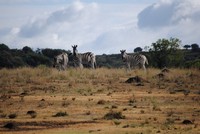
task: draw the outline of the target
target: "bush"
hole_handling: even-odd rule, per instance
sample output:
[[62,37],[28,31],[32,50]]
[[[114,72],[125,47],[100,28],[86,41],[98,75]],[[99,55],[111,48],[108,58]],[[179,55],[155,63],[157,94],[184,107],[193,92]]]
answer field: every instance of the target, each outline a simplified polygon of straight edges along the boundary
[[16,118],[17,116],[17,114],[15,113],[13,114],[8,115],[9,118],[12,119]]
[[125,115],[124,117],[121,112],[114,112],[112,111],[110,112],[105,115],[104,114],[104,119],[108,120],[117,119],[125,119]]
[[1,113],[0,116],[0,118],[6,118],[7,115],[3,113]]
[[37,116],[37,112],[32,110],[28,111],[27,110],[27,114],[31,116],[31,118],[35,118]]
[[55,117],[62,117],[67,116],[69,115],[65,112],[59,112],[54,115],[52,116]]
[[189,61],[185,63],[184,67],[189,68],[196,68],[200,69],[200,59],[196,59],[198,60]]
[[100,100],[96,103],[100,105],[103,105],[107,102],[104,100]]
[[10,122],[6,124],[2,127],[6,128],[11,129],[16,129],[17,127],[16,123]]

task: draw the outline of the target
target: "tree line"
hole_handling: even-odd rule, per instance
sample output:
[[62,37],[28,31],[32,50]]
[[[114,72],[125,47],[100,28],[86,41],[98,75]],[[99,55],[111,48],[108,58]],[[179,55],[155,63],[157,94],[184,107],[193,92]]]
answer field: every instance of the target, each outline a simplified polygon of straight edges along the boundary
[[[194,43],[195,44],[181,46],[181,42],[179,39],[175,38],[172,38],[168,39],[159,39],[154,43],[153,43],[149,46],[145,47],[146,51],[143,51],[142,47],[137,47],[132,51],[136,53],[141,53],[143,54],[148,58],[149,62],[149,66],[157,68],[169,67],[190,68],[196,68],[200,69],[200,49],[198,44]],[[21,67],[25,66],[36,67],[40,65],[46,65],[44,66],[52,67],[53,61],[54,56],[55,56],[63,52],[64,52],[68,53],[70,61],[68,66],[73,66],[72,58],[73,58],[72,54],[70,50],[56,49],[44,48],[46,49],[38,49],[34,52],[30,47],[26,46],[25,46],[21,49],[10,49],[7,45],[2,43],[1,45],[0,43],[0,68],[14,68]],[[121,55],[119,54],[114,54],[106,55],[108,54],[104,54],[100,55],[97,55],[96,58],[98,67],[116,68],[120,68],[124,66],[124,64],[121,59]]]

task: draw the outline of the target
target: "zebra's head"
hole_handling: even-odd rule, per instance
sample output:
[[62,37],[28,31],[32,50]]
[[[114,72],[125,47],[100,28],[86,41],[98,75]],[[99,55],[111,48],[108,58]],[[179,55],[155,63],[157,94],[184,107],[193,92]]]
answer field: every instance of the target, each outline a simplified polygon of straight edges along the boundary
[[123,62],[124,61],[126,60],[127,53],[126,55],[126,50],[120,50]]
[[53,67],[57,67],[58,65],[63,63],[63,54],[61,54],[59,55],[54,57],[54,60]]
[[77,47],[79,46],[75,45],[72,45],[73,50],[73,54],[75,57],[78,53]]

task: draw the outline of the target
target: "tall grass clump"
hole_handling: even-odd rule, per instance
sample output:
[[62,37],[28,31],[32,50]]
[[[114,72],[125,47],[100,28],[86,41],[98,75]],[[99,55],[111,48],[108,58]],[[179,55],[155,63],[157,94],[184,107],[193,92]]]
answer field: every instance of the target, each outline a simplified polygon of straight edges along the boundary
[[67,116],[69,115],[65,112],[59,111],[61,112],[57,112],[54,116],[53,114],[53,117],[62,117]]
[[52,75],[52,71],[53,73],[52,68],[50,68],[44,65],[41,65],[36,68],[37,73],[37,77],[38,76],[46,77]]
[[64,71],[59,71],[56,69],[51,69],[52,73],[51,71],[51,75],[49,75],[48,79],[51,80],[71,80],[69,79],[75,77],[73,76],[75,72],[75,70],[70,68],[68,68]]
[[119,112],[110,111],[109,113],[105,114],[103,118],[107,120],[118,119],[125,119],[125,116],[121,114],[123,113]]
[[[12,77],[11,74],[12,74],[10,70],[5,68],[3,69],[1,69],[0,72],[0,85],[1,87],[8,86],[13,82],[11,81],[13,81],[11,77]],[[0,93],[4,92],[4,90],[0,90]]]

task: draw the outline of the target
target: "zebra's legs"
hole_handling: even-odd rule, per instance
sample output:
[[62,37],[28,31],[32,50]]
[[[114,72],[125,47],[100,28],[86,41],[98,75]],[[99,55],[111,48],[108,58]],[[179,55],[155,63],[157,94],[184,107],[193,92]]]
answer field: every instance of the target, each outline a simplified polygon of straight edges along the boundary
[[64,71],[65,70],[64,65],[61,65],[61,70]]
[[80,69],[83,69],[83,65],[84,64],[80,63],[79,64]]
[[60,64],[58,67],[59,72],[60,71],[62,70],[62,66]]
[[62,69],[63,71],[67,69],[67,65],[62,65]]
[[91,65],[92,69],[94,69],[94,62],[92,62]]
[[142,68],[145,70],[146,70],[146,68],[144,64]]
[[130,65],[131,64],[127,63],[127,71],[130,71],[131,70]]
[[90,61],[92,69],[95,69],[96,67],[96,63],[95,56],[92,56]]
[[96,62],[94,61],[90,63],[92,64],[91,65],[92,69],[95,69],[96,67]]
[[94,61],[94,69],[98,68],[97,67],[96,61]]
[[145,72],[146,72],[146,68],[144,63],[142,66],[142,67]]

